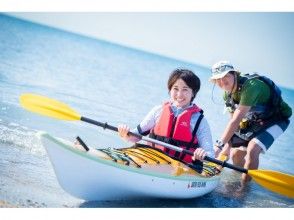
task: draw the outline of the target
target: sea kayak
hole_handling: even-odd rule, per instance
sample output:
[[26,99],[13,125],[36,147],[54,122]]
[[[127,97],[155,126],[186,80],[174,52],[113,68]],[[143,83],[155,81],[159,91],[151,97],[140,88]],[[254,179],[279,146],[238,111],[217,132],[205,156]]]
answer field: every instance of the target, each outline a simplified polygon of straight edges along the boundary
[[48,154],[56,175],[58,182],[64,190],[73,196],[88,201],[111,200],[121,200],[151,198],[186,199],[198,197],[211,192],[216,188],[220,180],[220,174],[211,163],[204,163],[201,174],[188,166],[178,161],[171,158],[159,151],[144,145],[136,145],[132,147],[117,149],[96,149],[89,147],[89,152],[78,148],[72,142],[54,137],[45,132],[39,132],[39,137]]

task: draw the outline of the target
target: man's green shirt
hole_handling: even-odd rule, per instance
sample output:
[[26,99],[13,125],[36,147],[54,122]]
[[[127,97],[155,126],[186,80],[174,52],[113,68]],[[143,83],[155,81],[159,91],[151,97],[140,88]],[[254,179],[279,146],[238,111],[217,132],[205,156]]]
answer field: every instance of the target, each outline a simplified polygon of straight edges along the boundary
[[[254,78],[246,81],[243,86],[241,90],[236,92],[232,94],[233,99],[238,102],[239,102],[240,105],[249,106],[265,105],[269,100],[270,98],[270,89],[268,85],[262,81],[256,78]],[[292,110],[290,106],[282,100],[282,102],[280,108],[281,112],[284,117],[289,118],[292,114]],[[226,91],[224,95],[225,102],[228,98],[228,94]],[[237,81],[239,81],[240,77],[238,77]]]

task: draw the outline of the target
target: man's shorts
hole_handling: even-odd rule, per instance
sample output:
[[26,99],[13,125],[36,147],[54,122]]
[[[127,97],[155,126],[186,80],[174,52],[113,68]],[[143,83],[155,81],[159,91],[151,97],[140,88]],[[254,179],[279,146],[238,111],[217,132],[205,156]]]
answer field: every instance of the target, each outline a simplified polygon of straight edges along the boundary
[[[285,121],[281,121],[273,125],[265,130],[261,132],[251,139],[253,141],[262,148],[263,152],[267,151],[273,143],[287,128],[290,122],[289,120],[283,120]],[[236,135],[233,135],[233,137],[231,139],[232,146],[233,148],[240,147],[240,146],[247,147],[249,141],[246,141],[242,139]]]

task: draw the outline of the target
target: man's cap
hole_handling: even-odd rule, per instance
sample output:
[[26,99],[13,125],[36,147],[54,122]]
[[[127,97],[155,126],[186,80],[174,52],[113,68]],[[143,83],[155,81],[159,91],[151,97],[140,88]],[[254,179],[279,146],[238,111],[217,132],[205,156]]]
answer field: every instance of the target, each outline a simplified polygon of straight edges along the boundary
[[212,75],[210,78],[210,82],[211,81],[222,78],[228,73],[232,71],[236,71],[233,66],[229,61],[219,61],[213,65],[211,69]]

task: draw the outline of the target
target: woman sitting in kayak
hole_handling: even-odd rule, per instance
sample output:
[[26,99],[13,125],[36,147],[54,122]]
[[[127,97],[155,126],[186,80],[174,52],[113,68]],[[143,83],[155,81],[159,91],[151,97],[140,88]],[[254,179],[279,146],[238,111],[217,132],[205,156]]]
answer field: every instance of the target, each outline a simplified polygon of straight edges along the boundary
[[[168,80],[167,85],[170,97],[170,100],[160,105],[156,106],[148,113],[140,124],[131,132],[138,133],[142,135],[149,135],[150,137],[188,150],[194,152],[194,156],[174,151],[159,145],[152,144],[152,146],[161,150],[170,156],[186,163],[190,163],[194,160],[203,160],[206,155],[214,158],[212,139],[210,128],[208,123],[203,114],[203,110],[193,103],[192,103],[200,88],[200,80],[192,71],[185,69],[176,69],[171,74]],[[125,140],[135,142],[140,141],[135,137],[127,135],[130,129],[127,125],[119,125],[118,128],[119,136]]]

